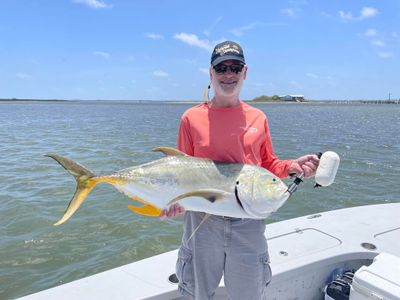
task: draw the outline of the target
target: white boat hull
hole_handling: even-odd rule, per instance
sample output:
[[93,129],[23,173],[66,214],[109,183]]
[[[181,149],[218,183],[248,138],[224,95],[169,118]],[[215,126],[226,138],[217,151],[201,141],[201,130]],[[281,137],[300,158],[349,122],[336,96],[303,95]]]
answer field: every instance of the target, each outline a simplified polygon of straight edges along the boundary
[[[375,256],[382,252],[389,253],[400,257],[400,203],[372,205],[337,210],[288,220],[267,225],[266,234],[268,241],[273,277],[272,281],[268,287],[268,299],[288,300],[292,299],[305,300],[323,299],[323,289],[332,271],[337,268],[352,269],[357,269],[363,265],[369,265]],[[175,272],[175,266],[177,251],[175,250],[117,268],[21,298],[25,300],[46,299],[130,299],[182,299],[177,291],[177,285],[168,281],[168,277]],[[215,299],[226,299],[225,289],[222,280]]]

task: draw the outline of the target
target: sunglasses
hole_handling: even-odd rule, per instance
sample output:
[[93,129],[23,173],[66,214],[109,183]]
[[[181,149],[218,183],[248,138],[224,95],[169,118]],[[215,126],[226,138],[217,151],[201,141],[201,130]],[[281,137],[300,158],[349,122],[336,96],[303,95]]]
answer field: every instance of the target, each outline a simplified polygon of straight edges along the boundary
[[216,73],[219,74],[224,74],[230,69],[232,73],[238,74],[239,73],[243,70],[244,66],[243,64],[236,64],[229,66],[223,64],[219,64],[213,67]]

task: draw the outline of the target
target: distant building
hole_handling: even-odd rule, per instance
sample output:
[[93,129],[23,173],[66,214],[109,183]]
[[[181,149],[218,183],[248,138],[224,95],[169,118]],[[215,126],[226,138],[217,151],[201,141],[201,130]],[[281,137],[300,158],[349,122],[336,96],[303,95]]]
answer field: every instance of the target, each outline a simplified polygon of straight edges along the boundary
[[304,101],[304,95],[282,95],[284,96],[279,96],[279,99],[283,101],[291,101],[300,102]]

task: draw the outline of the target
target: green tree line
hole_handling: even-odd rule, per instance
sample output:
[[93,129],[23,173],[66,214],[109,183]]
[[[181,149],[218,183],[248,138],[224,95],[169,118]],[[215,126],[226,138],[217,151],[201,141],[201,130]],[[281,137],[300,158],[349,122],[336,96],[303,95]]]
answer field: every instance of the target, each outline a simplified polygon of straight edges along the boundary
[[260,96],[259,96],[253,99],[252,101],[266,102],[277,101],[279,100],[279,96],[277,95],[270,96],[264,95]]

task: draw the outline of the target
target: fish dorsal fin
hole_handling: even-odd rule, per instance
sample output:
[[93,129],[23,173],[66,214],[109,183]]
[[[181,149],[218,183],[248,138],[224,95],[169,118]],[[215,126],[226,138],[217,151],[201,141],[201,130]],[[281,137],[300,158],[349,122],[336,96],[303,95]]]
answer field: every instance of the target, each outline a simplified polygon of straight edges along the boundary
[[170,201],[167,205],[171,205],[185,198],[192,197],[200,197],[212,203],[222,200],[224,197],[229,195],[230,193],[227,192],[222,190],[214,189],[200,189],[202,190],[197,190],[182,194],[176,197]]
[[188,156],[185,153],[175,148],[169,147],[157,147],[152,149],[152,151],[158,152],[162,152],[163,153],[167,156]]

